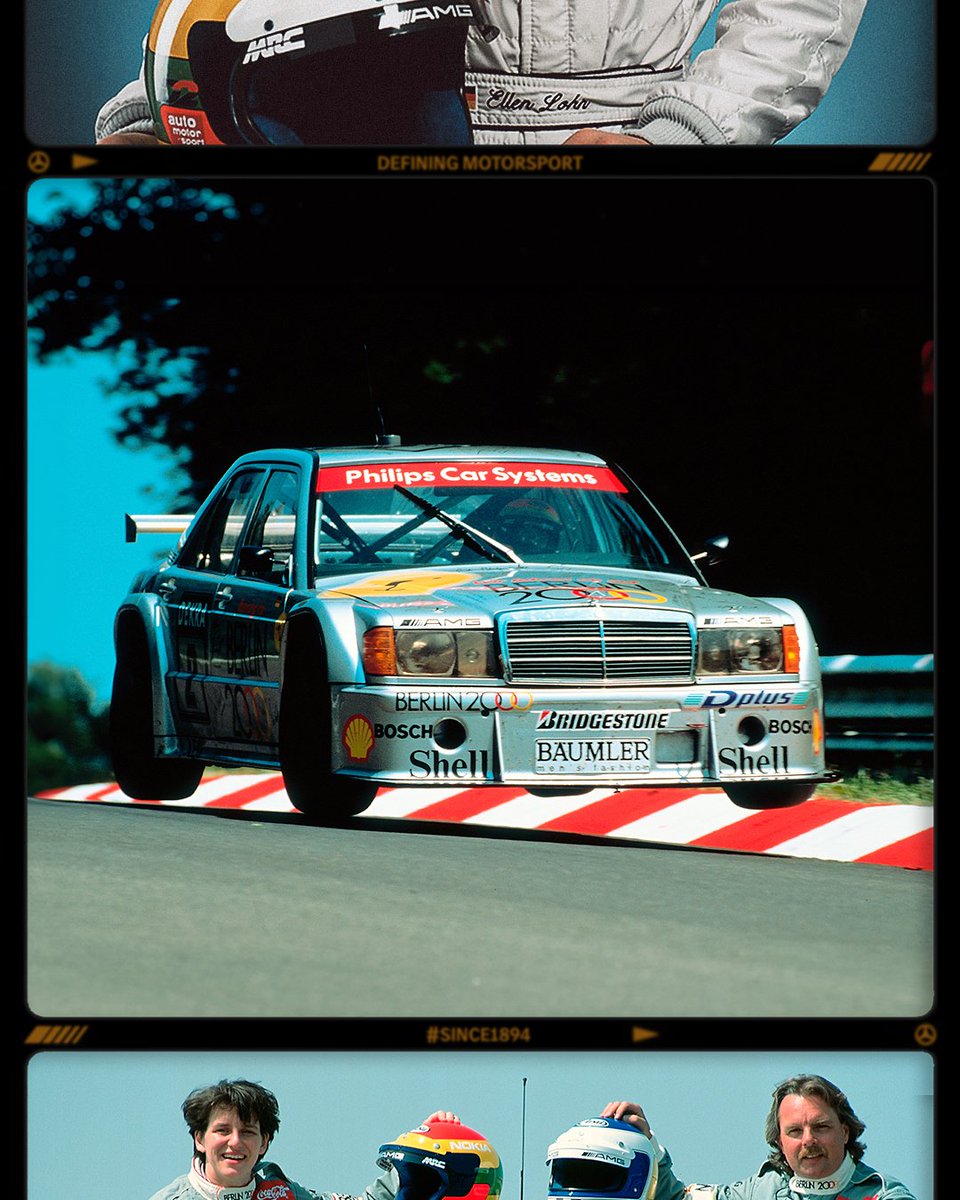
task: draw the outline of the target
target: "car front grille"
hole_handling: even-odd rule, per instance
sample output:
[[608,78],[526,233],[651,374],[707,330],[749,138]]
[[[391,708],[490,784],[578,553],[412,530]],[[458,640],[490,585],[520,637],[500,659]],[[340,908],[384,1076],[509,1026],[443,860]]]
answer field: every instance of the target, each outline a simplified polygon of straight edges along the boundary
[[573,620],[542,623],[508,622],[506,626],[507,678],[518,682],[586,681],[617,682],[674,680],[689,681],[692,677],[693,640],[690,625],[682,622],[616,620]]

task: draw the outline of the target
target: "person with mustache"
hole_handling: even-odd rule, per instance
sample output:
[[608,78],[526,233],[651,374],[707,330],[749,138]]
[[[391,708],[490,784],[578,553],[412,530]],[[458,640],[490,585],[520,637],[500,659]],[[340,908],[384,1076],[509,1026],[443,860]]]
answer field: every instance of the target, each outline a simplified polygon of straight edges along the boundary
[[680,1200],[687,1195],[692,1200],[811,1200],[815,1196],[830,1200],[915,1200],[909,1189],[897,1179],[864,1163],[865,1144],[860,1140],[865,1129],[842,1090],[821,1075],[803,1074],[784,1080],[774,1089],[765,1127],[765,1137],[770,1149],[768,1158],[754,1175],[727,1185],[686,1185],[676,1178],[669,1153],[657,1143],[641,1105],[627,1101],[613,1101],[604,1108],[602,1116],[631,1123],[656,1145],[659,1171],[656,1200]]

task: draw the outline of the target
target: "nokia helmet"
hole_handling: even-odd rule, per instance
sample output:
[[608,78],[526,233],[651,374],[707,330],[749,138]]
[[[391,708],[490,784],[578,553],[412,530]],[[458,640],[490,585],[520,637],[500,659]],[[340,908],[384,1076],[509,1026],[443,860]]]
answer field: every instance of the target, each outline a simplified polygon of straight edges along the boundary
[[547,1160],[550,1171],[548,1196],[552,1199],[562,1197],[571,1200],[653,1200],[657,1178],[657,1157],[653,1144],[632,1123],[600,1117],[582,1121],[562,1134],[549,1146]]
[[396,1200],[442,1200],[446,1197],[461,1197],[465,1200],[499,1200],[502,1189],[503,1174],[499,1156],[482,1134],[457,1122],[434,1121],[402,1135],[380,1147],[377,1162],[382,1169],[394,1168],[399,1178]]
[[[464,88],[466,34],[480,0],[160,0],[148,31],[143,74],[157,138],[173,145],[464,145],[473,142]],[[484,37],[496,36],[496,30],[485,25]]]

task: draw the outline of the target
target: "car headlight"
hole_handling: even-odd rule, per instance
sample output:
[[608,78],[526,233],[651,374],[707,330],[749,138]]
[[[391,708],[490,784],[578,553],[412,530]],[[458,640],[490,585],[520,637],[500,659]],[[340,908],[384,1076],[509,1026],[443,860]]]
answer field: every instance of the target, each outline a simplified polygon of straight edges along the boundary
[[378,626],[365,632],[363,637],[362,660],[366,675],[386,676],[492,677],[493,673],[493,640],[491,631],[405,630],[397,631],[387,626]]
[[719,675],[771,673],[797,673],[799,669],[799,641],[795,625],[779,627],[726,627],[715,629],[699,629],[698,634],[698,675]]

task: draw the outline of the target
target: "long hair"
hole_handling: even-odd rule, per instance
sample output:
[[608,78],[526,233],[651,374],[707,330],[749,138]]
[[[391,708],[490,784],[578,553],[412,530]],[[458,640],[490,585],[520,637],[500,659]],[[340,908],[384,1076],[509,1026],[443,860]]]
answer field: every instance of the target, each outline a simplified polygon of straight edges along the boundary
[[819,1075],[797,1075],[783,1081],[773,1090],[771,1107],[767,1116],[765,1128],[765,1138],[771,1149],[769,1160],[785,1171],[790,1169],[780,1146],[779,1107],[784,1098],[789,1095],[816,1096],[829,1105],[835,1112],[841,1124],[848,1128],[849,1134],[846,1149],[856,1163],[862,1159],[866,1146],[858,1139],[865,1129],[865,1125],[855,1114],[846,1096],[836,1085]]

